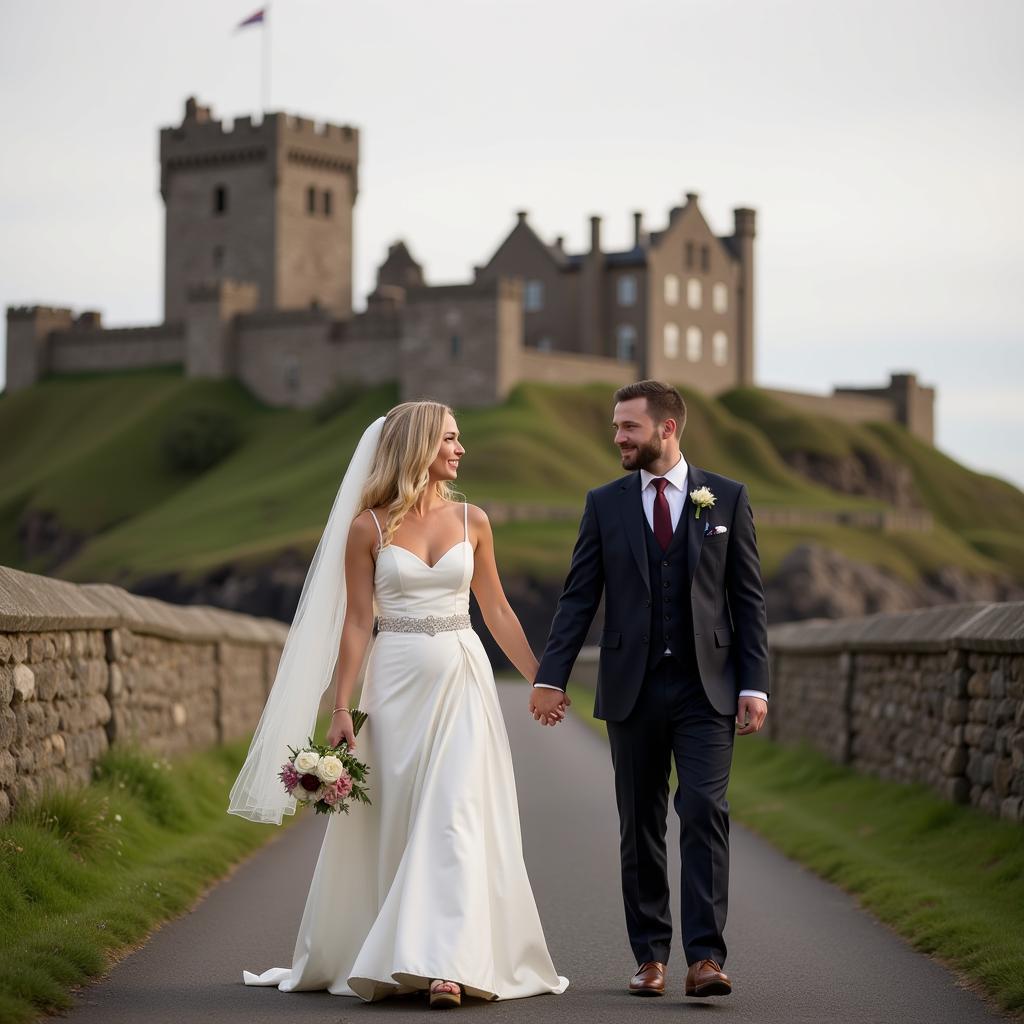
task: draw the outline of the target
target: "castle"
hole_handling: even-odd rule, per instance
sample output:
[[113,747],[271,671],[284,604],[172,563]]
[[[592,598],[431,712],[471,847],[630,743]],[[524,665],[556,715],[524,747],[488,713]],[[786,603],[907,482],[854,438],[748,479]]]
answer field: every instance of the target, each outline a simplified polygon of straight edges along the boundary
[[[7,308],[7,390],[23,390],[48,374],[163,366],[181,366],[189,377],[236,378],[269,405],[309,407],[339,385],[398,381],[403,400],[429,396],[459,408],[499,403],[520,380],[618,385],[642,377],[659,377],[713,394],[754,382],[755,210],[737,207],[731,235],[715,236],[692,193],[670,211],[664,228],[646,231],[639,213],[633,214],[633,246],[624,252],[603,249],[600,217],[591,217],[589,250],[567,253],[562,237],[545,243],[521,211],[508,236],[470,282],[431,287],[404,242],[392,244],[363,312],[353,311],[353,209],[358,194],[359,130],[275,112],[225,125],[190,97],[181,124],[160,131],[160,187],[165,206],[164,321],[155,326],[105,329],[99,313],[41,306]],[[934,389],[920,386],[914,374],[894,374],[886,387],[836,388],[831,396],[773,391],[789,403],[853,421],[891,420],[932,443]]]

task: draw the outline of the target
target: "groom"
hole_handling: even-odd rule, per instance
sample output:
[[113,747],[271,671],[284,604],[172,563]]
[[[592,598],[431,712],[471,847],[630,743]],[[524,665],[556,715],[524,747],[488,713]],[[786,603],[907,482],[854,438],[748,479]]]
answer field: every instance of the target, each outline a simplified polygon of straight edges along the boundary
[[681,828],[683,946],[688,966],[684,992],[689,996],[725,995],[732,989],[725,971],[729,818],[726,798],[734,736],[758,732],[766,718],[769,678],[765,606],[752,512],[745,484],[688,464],[679,449],[687,412],[681,395],[672,386],[648,379],[616,391],[613,424],[623,467],[631,474],[589,492],[567,578],[532,691],[531,712],[545,724],[555,724],[564,712],[567,680],[603,594],[605,610],[594,715],[607,723],[620,825],[621,878],[628,935],[638,966],[628,990],[637,995],[663,995],[672,935],[665,841],[671,759],[675,759],[678,781],[674,802]]

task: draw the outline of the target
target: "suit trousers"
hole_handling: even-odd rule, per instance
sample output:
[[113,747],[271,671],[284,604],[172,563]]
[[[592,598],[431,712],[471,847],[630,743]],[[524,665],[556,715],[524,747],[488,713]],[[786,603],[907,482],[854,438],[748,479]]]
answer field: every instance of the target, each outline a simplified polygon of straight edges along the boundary
[[735,732],[735,716],[718,713],[707,699],[696,670],[667,655],[648,670],[632,713],[622,722],[606,722],[614,769],[615,789],[619,816],[622,887],[629,941],[638,964],[649,961],[668,963],[672,936],[666,843],[670,767],[674,757],[678,783],[674,803],[680,822],[682,943],[688,965],[708,957],[724,965],[727,951],[723,934],[728,906],[729,834],[727,792]]

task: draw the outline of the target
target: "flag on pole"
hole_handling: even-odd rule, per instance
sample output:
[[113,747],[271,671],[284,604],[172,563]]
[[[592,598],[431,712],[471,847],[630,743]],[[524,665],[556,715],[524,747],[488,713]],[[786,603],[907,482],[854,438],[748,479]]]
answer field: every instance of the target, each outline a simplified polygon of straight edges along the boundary
[[247,26],[255,24],[260,24],[264,23],[267,8],[263,7],[245,19],[238,25],[236,27],[236,31]]

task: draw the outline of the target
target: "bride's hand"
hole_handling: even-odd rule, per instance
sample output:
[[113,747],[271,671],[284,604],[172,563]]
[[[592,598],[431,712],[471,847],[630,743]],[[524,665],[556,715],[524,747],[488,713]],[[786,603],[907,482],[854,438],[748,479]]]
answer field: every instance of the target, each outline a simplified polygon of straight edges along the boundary
[[342,742],[346,742],[349,750],[354,751],[356,747],[356,743],[351,714],[346,708],[337,712],[334,716],[326,737],[326,745],[333,747],[339,746]]

